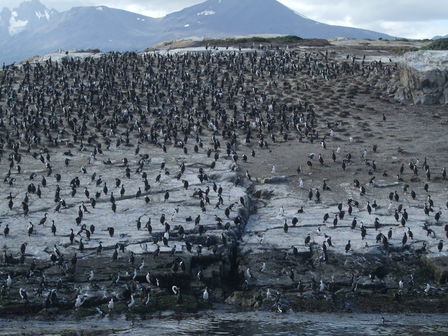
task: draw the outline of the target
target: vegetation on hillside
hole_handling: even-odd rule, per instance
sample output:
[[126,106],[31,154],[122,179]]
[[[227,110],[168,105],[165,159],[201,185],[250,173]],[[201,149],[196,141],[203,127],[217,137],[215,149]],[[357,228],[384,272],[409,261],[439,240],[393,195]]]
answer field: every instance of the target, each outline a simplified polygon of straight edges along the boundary
[[443,39],[439,39],[435,40],[432,42],[427,46],[423,49],[432,50],[448,50],[448,38],[441,38]]
[[298,45],[302,46],[323,47],[331,44],[325,39],[305,39],[298,36],[292,35],[286,35],[284,36],[275,36],[271,37],[265,36],[241,37],[239,38],[235,37],[220,39],[206,39],[200,42],[200,45],[206,45],[214,47],[231,47],[229,46],[239,47],[250,48],[254,46],[258,47],[260,45],[270,45],[275,47],[292,46]]
[[213,39],[205,40],[206,43],[214,45],[244,44],[251,43],[275,43],[277,44],[298,43],[304,39],[294,35],[285,35],[287,36],[265,37],[256,36],[252,37],[233,38],[219,39]]

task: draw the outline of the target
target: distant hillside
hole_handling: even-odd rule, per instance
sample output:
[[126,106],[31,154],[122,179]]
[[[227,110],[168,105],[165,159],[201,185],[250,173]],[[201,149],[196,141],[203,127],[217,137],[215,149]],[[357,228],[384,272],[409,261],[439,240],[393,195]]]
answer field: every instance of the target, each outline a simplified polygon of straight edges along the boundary
[[444,36],[435,36],[431,39],[435,40],[439,39],[448,38],[448,34]]
[[448,50],[448,38],[443,38],[435,40],[425,47],[425,49],[432,50]]
[[163,42],[146,49],[146,51],[163,50],[171,49],[203,47],[234,47],[249,48],[269,45],[270,46],[288,46],[293,47],[300,46],[321,47],[330,45],[329,41],[325,39],[305,39],[292,35],[287,35],[275,36],[267,35],[255,36],[250,35],[242,37],[216,38],[196,39],[182,39],[166,41]]

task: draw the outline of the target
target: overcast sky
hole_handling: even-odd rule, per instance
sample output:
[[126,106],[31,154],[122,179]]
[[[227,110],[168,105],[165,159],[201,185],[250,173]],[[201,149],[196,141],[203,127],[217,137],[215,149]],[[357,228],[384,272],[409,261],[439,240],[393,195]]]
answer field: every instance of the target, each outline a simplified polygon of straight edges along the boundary
[[[309,18],[325,23],[364,28],[382,32],[396,36],[414,38],[430,38],[436,35],[448,35],[448,0],[279,0],[279,1]],[[40,0],[47,7],[56,9],[60,11],[68,9],[74,6],[102,5],[123,9],[154,17],[160,17],[172,12],[205,1],[203,0]],[[0,0],[0,8],[5,7],[14,8],[23,0]]]

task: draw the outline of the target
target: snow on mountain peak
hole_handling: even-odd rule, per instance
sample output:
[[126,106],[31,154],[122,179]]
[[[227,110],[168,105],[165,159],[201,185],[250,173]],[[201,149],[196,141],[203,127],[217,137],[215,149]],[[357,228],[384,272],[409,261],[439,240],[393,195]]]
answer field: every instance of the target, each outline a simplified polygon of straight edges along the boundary
[[217,13],[213,10],[205,10],[196,14],[198,15],[196,16],[207,16],[216,14]]
[[40,20],[40,19],[45,18],[47,19],[47,22],[50,18],[50,13],[45,8],[44,12],[38,11],[35,12],[36,17]]
[[28,20],[21,20],[17,18],[18,15],[16,11],[12,11],[11,14],[9,22],[8,31],[11,36],[15,35],[19,33],[25,29],[27,24],[28,24]]

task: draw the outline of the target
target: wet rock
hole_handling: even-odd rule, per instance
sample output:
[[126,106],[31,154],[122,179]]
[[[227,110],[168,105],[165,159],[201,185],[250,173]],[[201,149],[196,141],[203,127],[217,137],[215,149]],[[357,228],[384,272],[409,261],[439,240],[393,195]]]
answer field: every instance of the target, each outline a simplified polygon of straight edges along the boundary
[[273,195],[274,194],[273,190],[264,190],[258,189],[260,190],[256,190],[253,194],[253,197],[258,199],[262,199],[266,200],[270,199]]
[[446,284],[448,281],[448,257],[446,256],[437,257],[431,256],[426,256],[421,259],[424,266],[429,270],[436,281],[440,284]]
[[233,306],[238,306],[244,308],[252,308],[256,305],[260,305],[261,299],[261,297],[255,293],[251,292],[235,291],[234,293],[225,300],[226,303]]
[[166,295],[157,297],[155,305],[157,310],[169,310],[187,312],[196,312],[198,309],[198,302],[196,298],[190,295],[182,295],[181,303],[179,303],[177,296],[173,295]]

